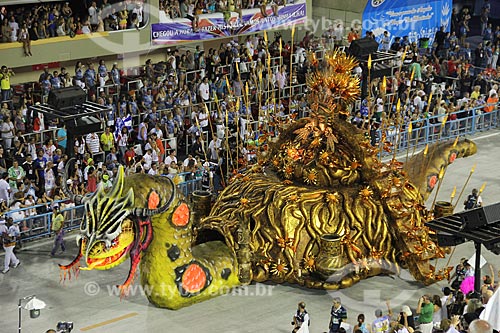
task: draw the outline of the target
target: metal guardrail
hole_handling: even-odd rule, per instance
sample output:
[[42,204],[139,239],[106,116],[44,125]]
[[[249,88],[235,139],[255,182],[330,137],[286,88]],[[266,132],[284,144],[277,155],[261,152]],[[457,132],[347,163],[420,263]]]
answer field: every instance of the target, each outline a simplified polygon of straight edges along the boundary
[[[60,200],[45,204],[39,204],[29,207],[14,210],[10,210],[4,213],[6,217],[11,215],[14,219],[17,214],[21,214],[25,217],[21,219],[14,220],[14,223],[20,223],[21,239],[22,242],[47,237],[51,235],[52,213],[51,207],[55,202],[61,206],[67,201],[65,200]],[[75,206],[70,204],[60,210],[65,215],[65,223],[64,230],[72,230],[79,227],[84,215],[83,205]],[[31,213],[36,212],[35,215]]]
[[[458,136],[473,135],[479,132],[490,130],[498,127],[500,110],[496,109],[491,112],[484,112],[483,109],[486,105],[475,108],[457,111],[451,114],[443,126],[442,115],[433,116],[426,119],[412,121],[412,133],[408,132],[409,123],[403,128],[399,128],[392,126],[377,131],[377,142],[382,137],[382,133],[385,132],[387,141],[393,144],[393,149],[397,149],[399,153],[410,148],[412,149],[421,148],[438,141],[443,141],[456,138]],[[382,151],[381,157],[390,155],[393,153]],[[454,120],[450,120],[452,114],[458,117]]]
[[[14,219],[14,223],[19,223],[21,235],[21,242],[31,241],[48,237],[52,234],[51,228],[53,215],[51,207],[55,204],[61,205],[61,212],[65,217],[65,223],[64,230],[68,231],[78,229],[84,217],[84,205],[74,206],[73,203],[65,205],[68,200],[58,200],[44,204],[39,204],[29,207],[6,211],[4,216],[11,216],[14,218],[19,215],[23,216],[22,218]],[[199,170],[193,173],[189,172],[179,173],[181,182],[175,185],[177,188],[187,199],[192,192],[202,189],[202,175]]]

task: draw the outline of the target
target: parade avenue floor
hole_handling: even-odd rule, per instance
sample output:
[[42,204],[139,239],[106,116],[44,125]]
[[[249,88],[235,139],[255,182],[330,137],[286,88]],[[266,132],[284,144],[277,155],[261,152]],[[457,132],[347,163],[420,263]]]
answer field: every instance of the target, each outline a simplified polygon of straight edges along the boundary
[[[34,294],[47,304],[38,319],[30,319],[28,311],[22,310],[22,332],[41,333],[56,326],[57,322],[70,321],[74,323],[73,332],[104,332],[108,333],[149,332],[170,332],[174,333],[203,332],[288,332],[292,331],[291,318],[299,301],[304,301],[311,318],[310,332],[314,333],[327,331],[332,297],[340,296],[348,314],[348,323],[354,324],[359,313],[365,313],[369,324],[374,318],[374,310],[378,308],[385,309],[385,301],[389,299],[395,312],[399,312],[401,305],[406,304],[415,309],[419,297],[425,293],[442,295],[441,288],[447,285],[446,281],[426,287],[417,282],[404,270],[398,275],[376,277],[364,280],[348,289],[332,292],[313,290],[291,285],[255,284],[233,290],[228,294],[176,311],[157,308],[150,305],[144,294],[149,291],[141,289],[137,278],[131,295],[121,300],[115,287],[125,280],[129,267],[128,262],[108,271],[81,271],[77,279],[60,283],[58,263],[68,264],[77,253],[75,238],[76,231],[66,235],[67,251],[53,258],[49,256],[53,238],[28,244],[18,255],[23,264],[4,275],[0,275],[0,332],[16,332],[18,328],[18,299]],[[500,201],[500,171],[498,159],[500,155],[500,131],[489,131],[473,137],[479,147],[477,155],[464,159],[459,159],[448,168],[437,200],[448,201],[453,188],[457,185],[457,197],[472,167],[477,162],[475,171],[455,212],[462,210],[462,203],[473,188],[480,188],[483,183],[488,182],[482,196],[485,206]],[[455,265],[463,257],[469,258],[475,253],[472,242],[457,246],[449,265]],[[500,258],[483,248],[483,257],[500,270]],[[448,258],[436,262],[438,270],[446,265]],[[428,207],[434,198],[433,193],[428,200]],[[483,274],[488,274],[487,266],[483,266]],[[3,254],[0,259],[3,264]]]

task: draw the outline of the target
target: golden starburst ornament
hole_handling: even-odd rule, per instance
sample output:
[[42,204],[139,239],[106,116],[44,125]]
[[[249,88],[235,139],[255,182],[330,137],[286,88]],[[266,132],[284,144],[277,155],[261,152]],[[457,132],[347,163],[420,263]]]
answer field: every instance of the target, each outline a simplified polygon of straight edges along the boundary
[[334,204],[335,204],[339,203],[340,199],[340,196],[338,192],[333,192],[335,193],[326,193],[325,197],[327,202]]
[[317,185],[318,181],[318,173],[316,169],[310,169],[305,171],[304,180],[306,184],[313,185]]
[[369,199],[373,196],[373,192],[370,188],[370,186],[368,186],[364,188],[359,192],[359,194],[364,200],[368,200]]
[[310,272],[316,271],[315,270],[316,259],[314,255],[306,255],[303,260],[303,267]]
[[289,164],[286,164],[283,168],[283,172],[284,176],[286,179],[290,179],[292,178],[294,173],[294,169],[293,165]]
[[289,269],[286,263],[284,262],[280,259],[278,259],[277,262],[274,262],[270,264],[270,273],[276,276],[282,277],[283,276],[287,273],[288,273]]

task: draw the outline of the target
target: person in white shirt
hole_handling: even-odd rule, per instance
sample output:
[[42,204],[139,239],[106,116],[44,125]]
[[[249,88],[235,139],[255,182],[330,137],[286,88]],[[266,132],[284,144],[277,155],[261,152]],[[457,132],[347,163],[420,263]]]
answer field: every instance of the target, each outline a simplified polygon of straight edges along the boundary
[[11,40],[12,42],[16,42],[18,39],[18,34],[19,26],[15,19],[13,15],[10,20],[9,25],[11,29]]
[[12,192],[11,188],[7,180],[8,180],[8,173],[6,172],[2,175],[2,179],[0,179],[0,202],[6,202],[8,207],[10,199],[10,196]]
[[17,225],[13,225],[11,217],[6,220],[4,216],[0,216],[0,233],[3,245],[5,251],[4,266],[2,273],[5,274],[10,270],[10,265],[12,264],[14,268],[18,267],[20,263],[19,259],[15,255],[13,251],[15,247],[16,241],[16,237],[18,237],[20,233]]
[[148,172],[149,175],[153,175],[153,176],[158,174],[158,165],[157,163],[153,163],[152,162],[151,167]]
[[498,95],[497,90],[498,92],[498,85],[496,84],[494,84],[491,89],[490,88],[489,94],[488,96],[490,97],[494,95],[494,94],[497,95]]
[[137,16],[137,22],[139,27],[142,26],[143,20],[143,12],[142,3],[138,2],[137,1],[136,6],[132,11],[132,14],[136,14]]
[[305,50],[302,46],[303,45],[299,45],[296,50],[296,59],[297,63],[301,66],[303,65],[306,59],[307,55],[306,51]]
[[215,161],[219,160],[218,159],[218,155],[217,152],[220,147],[221,147],[222,142],[223,141],[215,136],[213,136],[213,137],[209,144],[210,156],[210,160]]
[[189,165],[189,161],[192,160],[194,160],[194,163],[196,163],[196,161],[190,153],[187,158],[183,161],[183,166],[186,167]]
[[296,312],[293,317],[292,325],[294,325],[294,328],[292,332],[297,333],[309,333],[309,315],[305,308],[306,306],[304,302],[300,302],[298,305],[298,308]]
[[210,86],[209,82],[208,77],[206,77],[202,80],[204,81],[199,85],[199,94],[201,98],[204,102],[208,102],[210,99]]
[[150,149],[148,149],[143,157],[143,166],[145,171],[148,172],[151,167],[151,165],[153,161],[152,150]]
[[165,164],[166,166],[170,166],[173,161],[176,165],[177,163],[176,152],[175,150],[171,150],[170,154],[165,158]]
[[88,134],[85,141],[86,141],[87,147],[90,153],[93,154],[99,153],[101,151],[100,142],[99,136],[95,133],[92,133]]
[[334,29],[335,45],[337,46],[342,45],[344,33],[344,28],[341,23],[338,23],[336,27]]
[[201,128],[203,132],[205,132],[209,130],[209,117],[207,111],[206,113],[206,109],[202,108],[198,114],[198,117],[199,125]]

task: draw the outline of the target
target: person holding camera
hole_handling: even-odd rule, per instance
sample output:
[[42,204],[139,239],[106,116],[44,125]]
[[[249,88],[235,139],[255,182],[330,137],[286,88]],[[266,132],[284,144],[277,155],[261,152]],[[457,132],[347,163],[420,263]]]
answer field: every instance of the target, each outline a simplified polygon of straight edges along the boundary
[[430,296],[424,294],[419,300],[416,312],[419,314],[420,330],[423,333],[432,333],[433,327],[433,323],[434,305],[431,301]]
[[308,313],[305,308],[306,306],[304,302],[300,302],[299,304],[298,302],[298,308],[295,315],[293,317],[291,324],[294,325],[294,330],[293,328],[292,333],[309,333],[309,329],[310,321]]

